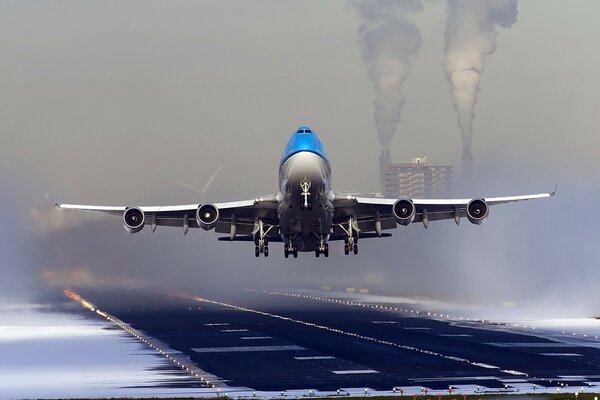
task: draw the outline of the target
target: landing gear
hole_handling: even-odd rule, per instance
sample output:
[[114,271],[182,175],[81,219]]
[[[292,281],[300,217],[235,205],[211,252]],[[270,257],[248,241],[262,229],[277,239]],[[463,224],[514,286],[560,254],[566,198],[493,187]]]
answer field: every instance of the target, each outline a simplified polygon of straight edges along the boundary
[[293,241],[292,239],[288,239],[285,246],[284,247],[284,257],[288,259],[291,254],[295,258],[299,257],[298,256],[298,250],[296,246],[294,246]]
[[337,225],[347,234],[344,240],[345,243],[344,248],[344,254],[348,256],[351,252],[357,255],[358,253],[358,232],[356,220],[354,218],[350,218],[347,225],[349,227],[347,228],[342,224]]
[[266,230],[262,220],[258,220],[255,222],[254,233],[253,231],[254,236],[255,248],[255,256],[258,257],[262,254],[266,257],[268,257],[269,253],[267,235],[274,226],[269,226]]
[[328,243],[326,243],[324,238],[322,237],[321,237],[318,245],[316,246],[315,251],[315,255],[317,258],[322,254],[326,257],[328,257],[329,253],[329,248]]

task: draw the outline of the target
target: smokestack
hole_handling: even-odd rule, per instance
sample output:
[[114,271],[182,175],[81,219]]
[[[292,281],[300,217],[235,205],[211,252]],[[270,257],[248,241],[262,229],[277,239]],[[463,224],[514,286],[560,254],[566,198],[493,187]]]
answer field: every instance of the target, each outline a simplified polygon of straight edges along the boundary
[[380,170],[380,183],[381,193],[385,194],[386,193],[385,188],[385,175],[388,168],[391,163],[391,159],[390,155],[389,150],[382,150],[380,156],[379,160]]
[[374,117],[382,150],[388,150],[396,130],[396,125],[401,119],[401,112],[406,100],[401,92],[401,87],[410,72],[413,60],[421,46],[421,36],[416,26],[408,21],[409,14],[422,10],[421,0],[406,0],[402,1],[390,0],[350,0],[349,4],[355,8],[361,18],[361,24],[358,31],[360,36],[360,40],[364,62],[368,65],[369,69],[367,75],[372,82],[376,93],[374,104]]
[[472,178],[473,170],[473,159],[472,154],[468,153],[463,153],[462,158],[461,168],[462,176],[462,180],[466,188],[470,187],[473,177]]
[[460,128],[463,146],[462,167],[463,178],[471,179],[473,160],[471,150],[473,120],[475,116],[474,107],[477,101],[481,73],[484,71],[485,57],[493,53],[496,48],[496,27],[510,28],[517,20],[517,0],[447,0],[447,24],[445,34],[445,63],[446,77],[450,84],[453,98],[453,105],[457,113],[457,121]]

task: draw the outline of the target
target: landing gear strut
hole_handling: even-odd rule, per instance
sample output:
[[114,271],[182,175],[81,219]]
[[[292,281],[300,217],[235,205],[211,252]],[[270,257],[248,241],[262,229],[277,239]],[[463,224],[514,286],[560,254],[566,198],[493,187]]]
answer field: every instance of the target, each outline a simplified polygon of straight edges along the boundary
[[346,234],[344,249],[344,254],[347,255],[351,253],[358,254],[358,233],[356,220],[354,218],[350,218],[348,222],[348,230],[343,224],[339,224],[339,226]]
[[273,227],[271,224],[265,231],[264,227],[265,228],[262,220],[255,221],[255,226],[253,234],[254,234],[255,250],[255,256],[258,257],[262,254],[267,258],[269,254],[267,235]]

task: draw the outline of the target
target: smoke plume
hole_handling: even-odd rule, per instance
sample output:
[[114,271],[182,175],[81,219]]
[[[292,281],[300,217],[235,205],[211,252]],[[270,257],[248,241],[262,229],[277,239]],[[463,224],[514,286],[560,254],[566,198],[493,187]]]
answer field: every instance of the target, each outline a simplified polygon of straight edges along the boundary
[[356,9],[362,19],[359,32],[364,62],[369,66],[368,75],[373,84],[377,94],[374,103],[374,118],[382,150],[388,150],[396,129],[396,125],[401,119],[401,112],[406,100],[401,91],[401,86],[411,71],[412,61],[421,46],[421,36],[416,26],[408,21],[410,14],[422,9],[422,3],[417,0],[405,1],[383,0],[376,1],[354,0],[349,3]]
[[484,0],[480,1],[460,0],[447,0],[447,24],[445,34],[445,66],[447,79],[450,83],[454,107],[457,113],[458,124],[461,130],[463,149],[463,160],[471,160],[472,123],[475,115],[474,108],[479,90],[480,75],[484,70],[486,56],[492,54],[496,48],[497,27],[510,28],[517,20],[517,0]]

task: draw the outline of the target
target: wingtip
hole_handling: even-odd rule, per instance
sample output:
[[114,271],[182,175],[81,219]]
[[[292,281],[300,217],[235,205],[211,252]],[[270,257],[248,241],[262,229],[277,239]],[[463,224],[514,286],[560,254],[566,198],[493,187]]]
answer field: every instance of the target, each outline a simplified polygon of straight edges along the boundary
[[550,193],[550,197],[554,197],[555,196],[557,191],[557,186],[559,185],[555,184],[555,186],[554,190]]

